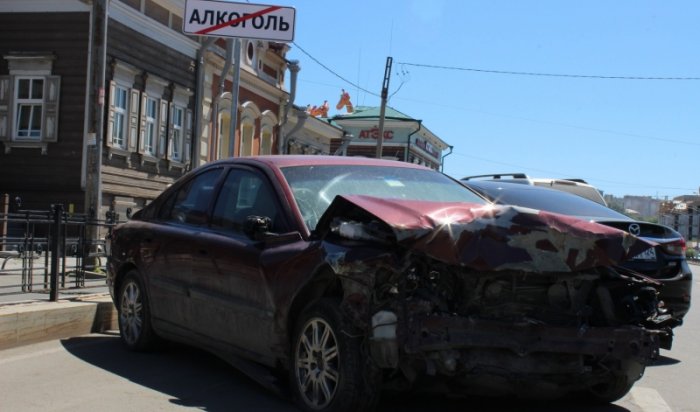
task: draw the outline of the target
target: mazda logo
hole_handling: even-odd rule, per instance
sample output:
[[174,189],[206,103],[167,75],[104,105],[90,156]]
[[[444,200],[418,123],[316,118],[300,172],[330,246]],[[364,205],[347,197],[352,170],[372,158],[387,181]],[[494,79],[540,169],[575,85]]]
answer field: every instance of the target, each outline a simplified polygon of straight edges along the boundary
[[633,234],[634,235],[639,235],[641,231],[640,225],[636,223],[632,223],[634,224],[630,224],[628,229],[629,233]]

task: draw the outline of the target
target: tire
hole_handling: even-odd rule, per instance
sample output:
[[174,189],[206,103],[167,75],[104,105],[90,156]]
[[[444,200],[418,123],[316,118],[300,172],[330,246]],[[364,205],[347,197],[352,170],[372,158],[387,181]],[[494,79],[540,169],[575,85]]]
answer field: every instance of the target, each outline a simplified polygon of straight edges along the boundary
[[324,298],[306,307],[297,321],[291,348],[290,364],[290,379],[293,394],[299,406],[304,410],[317,412],[366,411],[374,409],[379,399],[381,380],[381,371],[371,366],[368,359],[362,352],[363,336],[352,328],[341,314],[337,300]]
[[632,388],[634,381],[630,381],[625,375],[615,375],[611,378],[610,382],[597,384],[589,388],[587,395],[591,403],[596,404],[607,404],[612,403],[624,397]]
[[131,271],[125,275],[120,287],[118,305],[118,321],[120,333],[120,337],[125,346],[131,350],[138,351],[145,351],[153,349],[156,341],[156,336],[152,328],[149,303],[147,293],[142,281],[136,271]]

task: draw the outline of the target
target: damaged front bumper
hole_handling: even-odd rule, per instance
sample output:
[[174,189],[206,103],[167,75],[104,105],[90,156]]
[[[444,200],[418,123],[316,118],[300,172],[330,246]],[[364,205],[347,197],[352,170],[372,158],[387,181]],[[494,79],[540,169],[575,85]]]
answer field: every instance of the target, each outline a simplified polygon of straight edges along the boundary
[[517,324],[479,319],[435,315],[412,320],[410,329],[403,346],[407,354],[458,349],[485,348],[508,350],[521,357],[536,353],[551,353],[602,356],[611,356],[621,359],[633,359],[642,363],[646,363],[657,358],[659,353],[660,338],[658,333],[635,327],[594,327],[568,328],[526,323]]
[[400,370],[412,386],[419,382],[449,381],[474,393],[484,389],[487,393],[539,397],[549,397],[577,391],[584,391],[598,384],[609,382],[612,376],[623,376],[630,384],[641,378],[645,367],[658,358],[663,332],[630,326],[614,327],[558,327],[535,323],[516,323],[436,314],[412,318],[396,324],[395,336],[386,333],[386,324],[375,326],[374,331],[385,329],[369,338],[370,354],[375,365],[385,369]]
[[[533,323],[511,323],[473,318],[439,315],[431,315],[412,319],[405,328],[398,327],[396,336],[375,333],[370,341],[371,352],[376,363],[384,367],[396,367],[400,363],[399,346],[407,356],[445,351],[477,349],[500,349],[521,357],[539,353],[564,354],[635,360],[643,364],[647,364],[658,358],[663,332],[651,331],[637,327],[592,327],[566,328]],[[444,364],[447,371],[455,371],[451,361]]]

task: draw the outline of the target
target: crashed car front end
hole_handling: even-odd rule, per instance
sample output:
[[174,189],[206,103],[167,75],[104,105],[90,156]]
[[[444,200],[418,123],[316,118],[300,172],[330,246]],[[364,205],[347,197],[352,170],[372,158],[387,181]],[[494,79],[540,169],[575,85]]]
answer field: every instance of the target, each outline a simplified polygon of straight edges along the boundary
[[586,391],[601,401],[612,401],[624,395],[658,354],[662,341],[670,339],[667,316],[659,313],[655,281],[615,265],[651,246],[625,232],[549,213],[512,207],[396,201],[359,196],[337,197],[317,226],[326,243],[327,261],[343,284],[342,309],[359,329],[366,332],[371,363],[384,370],[385,382],[399,389],[419,387],[428,390],[550,397],[572,392]]

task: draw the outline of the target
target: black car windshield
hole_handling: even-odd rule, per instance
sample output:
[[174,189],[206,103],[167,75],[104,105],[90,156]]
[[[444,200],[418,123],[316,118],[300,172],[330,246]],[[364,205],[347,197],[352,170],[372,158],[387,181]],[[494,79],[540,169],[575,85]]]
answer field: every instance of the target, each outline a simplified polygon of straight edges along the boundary
[[322,165],[320,166],[298,166],[282,168],[282,172],[293,192],[297,204],[309,230],[315,229],[316,223],[337,195],[364,195],[382,198],[452,202],[486,203],[483,199],[465,187],[437,171],[399,167],[352,165]]
[[605,206],[577,195],[547,188],[509,183],[491,182],[467,182],[467,185],[496,203],[520,206],[562,214],[596,220],[607,219],[630,220],[630,218]]

